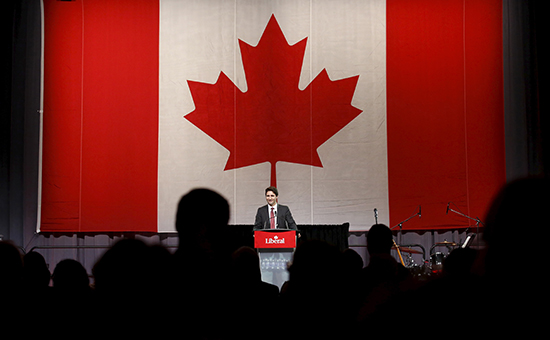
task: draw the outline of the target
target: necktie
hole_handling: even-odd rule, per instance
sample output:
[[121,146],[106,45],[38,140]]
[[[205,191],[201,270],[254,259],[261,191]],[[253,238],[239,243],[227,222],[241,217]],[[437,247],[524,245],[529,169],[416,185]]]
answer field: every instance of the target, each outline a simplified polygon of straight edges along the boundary
[[274,209],[275,208],[271,207],[270,220],[270,225],[271,229],[275,229],[275,220]]

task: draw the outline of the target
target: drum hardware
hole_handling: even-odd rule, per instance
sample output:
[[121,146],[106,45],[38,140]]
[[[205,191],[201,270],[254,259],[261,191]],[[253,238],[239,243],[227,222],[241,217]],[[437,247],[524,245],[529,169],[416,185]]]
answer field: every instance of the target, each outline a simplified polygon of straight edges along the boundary
[[[444,261],[447,256],[454,248],[459,244],[445,240],[442,242],[437,242],[431,247],[430,252],[430,263],[431,267],[430,269],[432,274],[437,274],[441,273],[443,269],[443,265]],[[443,247],[441,246],[448,248],[448,253],[446,254],[442,252],[434,252],[435,247]]]
[[423,252],[406,247],[402,246],[398,246],[394,245],[392,248],[392,250],[395,250],[399,248],[400,251],[405,253],[414,254],[423,254]]
[[[391,248],[395,250],[399,249],[400,253],[405,254],[404,262],[402,264],[409,270],[413,277],[417,278],[421,278],[425,276],[427,272],[427,262],[425,256],[425,251],[423,246],[419,244],[407,244],[403,245],[399,245]],[[414,254],[422,255],[422,263],[416,263],[413,257]],[[413,249],[413,247],[417,247],[422,250]]]
[[421,266],[417,264],[416,263],[412,255],[413,254],[412,252],[408,252],[406,255],[406,263],[405,267],[409,269],[410,272],[414,275],[420,274],[421,270]]
[[440,252],[436,252],[430,256],[431,262],[431,273],[436,274],[440,273],[443,269],[443,264],[444,260],[446,257],[446,255]]
[[394,247],[397,251],[400,261],[403,266],[405,265],[400,251],[400,247],[396,244],[395,240],[392,239],[394,246],[393,245],[392,250]]
[[[401,245],[397,245],[394,240],[394,246],[390,249],[394,250],[398,250],[396,251],[398,252],[402,265],[409,267],[408,266],[415,261],[412,258],[412,254],[422,254],[424,260],[424,251],[421,251],[410,248],[412,246],[417,246],[423,248],[421,245],[407,245],[405,246]],[[401,253],[407,253],[407,264],[406,266]]]

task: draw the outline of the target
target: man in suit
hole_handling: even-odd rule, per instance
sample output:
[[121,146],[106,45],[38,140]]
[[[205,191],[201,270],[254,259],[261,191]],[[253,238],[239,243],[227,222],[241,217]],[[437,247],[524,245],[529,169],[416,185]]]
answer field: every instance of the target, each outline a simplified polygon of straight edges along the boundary
[[278,204],[277,200],[278,196],[278,192],[277,188],[271,186],[265,189],[265,196],[267,204],[259,208],[258,209],[255,219],[254,230],[263,229],[290,229],[297,230],[297,227],[290,210],[287,206]]

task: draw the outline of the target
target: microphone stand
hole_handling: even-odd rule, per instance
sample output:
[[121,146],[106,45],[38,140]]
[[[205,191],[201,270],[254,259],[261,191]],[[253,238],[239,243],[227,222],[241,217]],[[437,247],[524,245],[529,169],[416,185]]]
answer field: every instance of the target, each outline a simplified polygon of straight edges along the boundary
[[[399,239],[401,239],[402,227],[403,224],[413,218],[417,216],[421,216],[420,209],[420,205],[419,208],[418,212],[415,213],[406,219],[402,221],[393,227],[390,228],[390,230],[392,230],[397,227],[399,227]],[[395,240],[392,240],[397,251],[402,265],[404,265],[404,263],[399,247],[396,243]]]
[[400,222],[396,225],[390,228],[392,230],[397,227],[399,227],[399,230],[401,234],[402,229],[402,225],[406,222],[413,218],[417,216],[421,216],[420,211],[420,205],[419,208],[418,212],[415,213],[406,219]]
[[[466,218],[472,220],[476,221],[476,234],[479,234],[479,228],[480,224],[484,226],[483,222],[477,217],[474,218],[467,215],[461,212],[455,210],[451,208],[448,208],[448,211],[450,211]],[[470,226],[469,224],[465,231],[466,235],[467,235],[470,228]],[[459,244],[462,244],[462,240],[460,238]]]

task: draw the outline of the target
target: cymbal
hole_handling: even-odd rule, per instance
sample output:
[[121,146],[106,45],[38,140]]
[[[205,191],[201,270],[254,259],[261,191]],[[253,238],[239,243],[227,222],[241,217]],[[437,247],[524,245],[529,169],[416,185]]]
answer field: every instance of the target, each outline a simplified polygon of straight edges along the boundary
[[[414,254],[423,254],[423,252],[410,248],[398,246],[400,252],[404,252]],[[394,245],[392,248],[393,250],[397,249]]]
[[435,243],[437,245],[441,245],[454,246],[458,245],[454,242],[444,241],[443,242],[439,242]]

